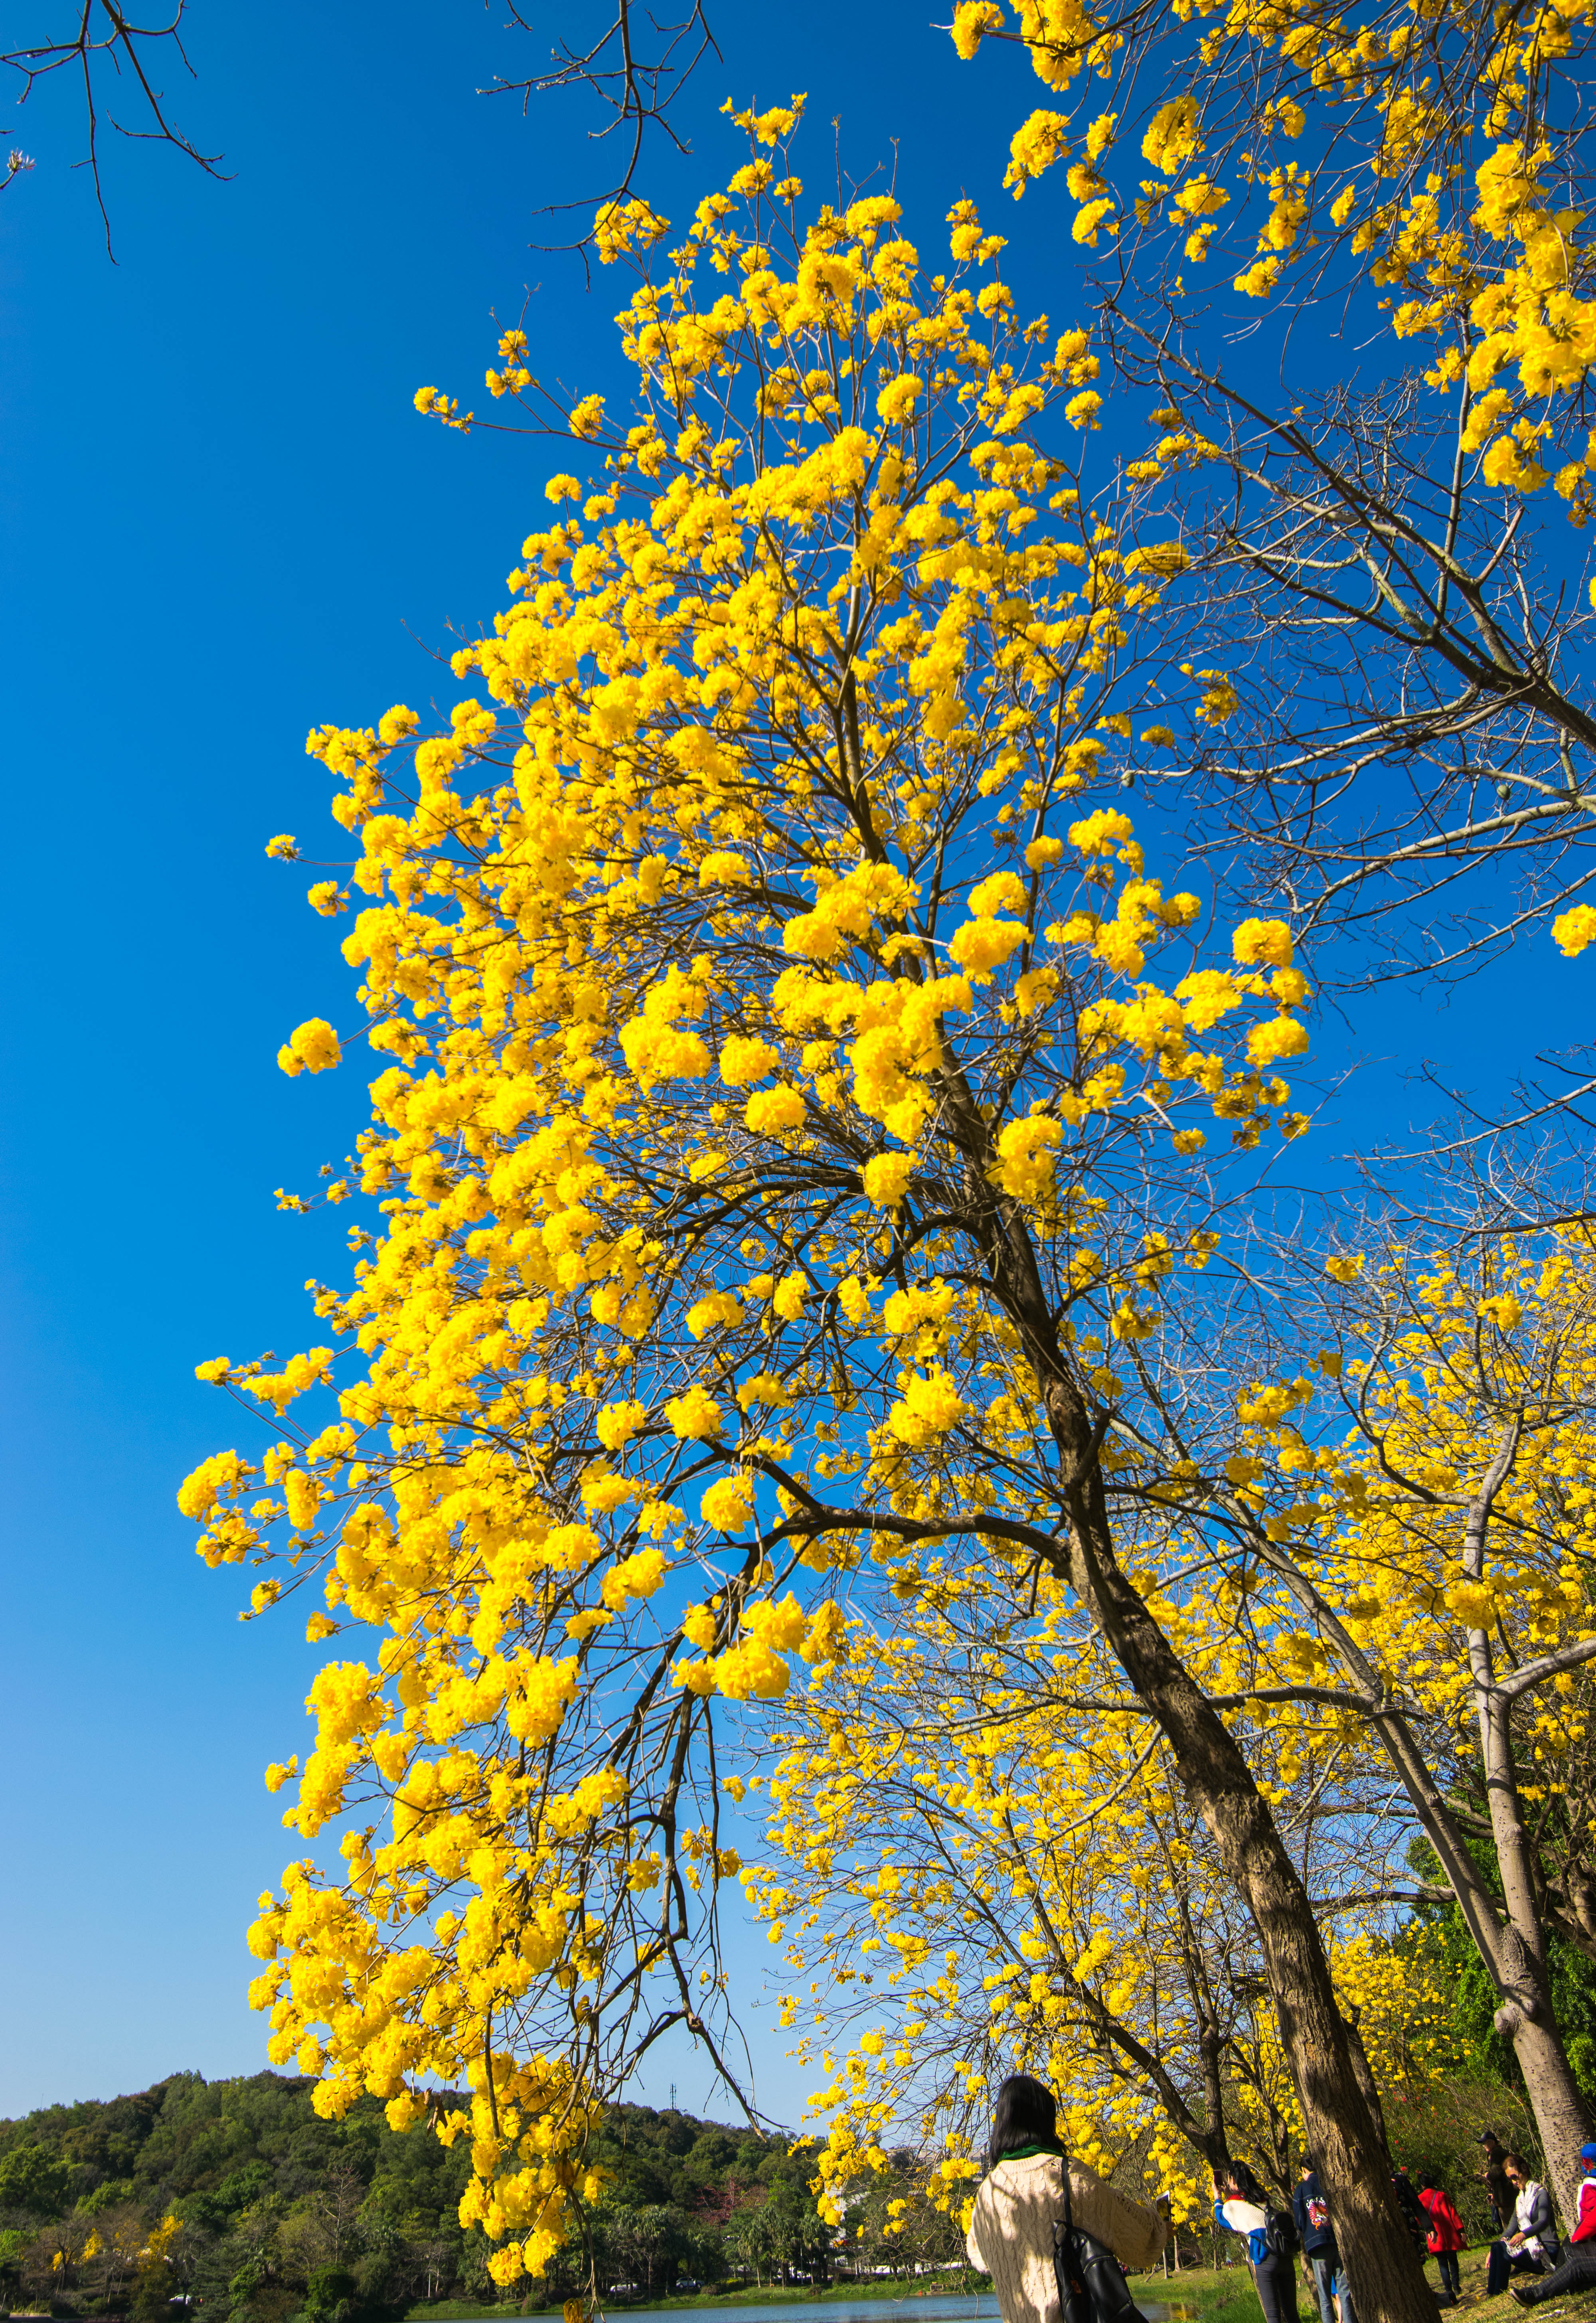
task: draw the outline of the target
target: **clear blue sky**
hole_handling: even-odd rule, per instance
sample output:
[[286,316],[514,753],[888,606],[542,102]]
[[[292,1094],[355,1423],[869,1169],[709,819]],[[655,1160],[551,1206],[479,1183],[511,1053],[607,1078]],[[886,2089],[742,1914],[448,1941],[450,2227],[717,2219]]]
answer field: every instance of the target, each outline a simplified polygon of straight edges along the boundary
[[[436,649],[492,612],[555,458],[491,436],[463,441],[415,417],[414,389],[434,381],[478,399],[495,323],[527,314],[535,363],[579,387],[607,383],[615,281],[533,250],[540,199],[601,184],[575,111],[474,96],[496,70],[529,69],[537,51],[473,0],[289,1],[266,11],[192,0],[193,87],[166,73],[178,117],[234,174],[215,183],[164,148],[111,145],[105,172],[119,264],[107,263],[68,89],[41,93],[10,133],[39,162],[0,202],[0,623],[8,814],[3,1235],[4,1911],[0,1913],[0,2112],[134,2088],[178,2067],[224,2075],[264,2063],[263,2025],[246,2010],[243,1926],[289,1850],[260,1770],[303,1744],[302,1699],[315,1662],[293,1620],[240,1626],[240,1579],[202,1568],[172,1495],[189,1465],[234,1433],[231,1409],[191,1377],[196,1360],[304,1344],[304,1278],[343,1264],[342,1227],[279,1215],[271,1197],[346,1152],[362,1090],[353,1073],[288,1082],[273,1061],[285,1031],[310,1015],[348,1018],[352,986],[332,928],[304,907],[305,874],[263,858],[274,831],[332,850],[325,775],[301,754],[307,727],[432,698]],[[821,0],[756,8],[719,7],[725,64],[706,63],[689,114],[698,154],[650,178],[672,214],[737,164],[719,100],[810,92],[809,182],[823,178],[836,115],[855,175],[894,161],[912,232],[930,235],[965,191],[1027,243],[1014,271],[1066,320],[1073,252],[1046,188],[1016,210],[998,191],[1008,136],[1033,92],[1015,57],[963,69],[918,6]],[[765,2102],[793,2117],[800,2093],[774,2038],[760,2043]],[[664,2055],[643,2096],[702,2100],[702,2070]],[[1469,1002],[1467,1022],[1418,1026],[1424,1048],[1465,1050],[1483,1022]],[[1408,1020],[1375,1028],[1381,1047],[1415,1047]]]

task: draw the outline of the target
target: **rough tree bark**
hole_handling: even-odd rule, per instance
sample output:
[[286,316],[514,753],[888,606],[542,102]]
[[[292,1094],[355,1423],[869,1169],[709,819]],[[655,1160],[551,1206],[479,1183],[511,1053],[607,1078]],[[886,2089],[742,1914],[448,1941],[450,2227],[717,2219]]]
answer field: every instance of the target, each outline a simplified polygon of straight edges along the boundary
[[[1555,2019],[1545,1926],[1540,1909],[1532,1845],[1525,1826],[1511,1731],[1512,1700],[1497,1682],[1491,1633],[1483,1629],[1470,1631],[1469,1648],[1483,1778],[1504,1901],[1506,1921],[1493,1925],[1495,1958],[1491,1963],[1501,1998],[1495,2019],[1497,2032],[1512,2044],[1540,2135],[1546,2168],[1565,2224],[1572,2227],[1577,2211],[1580,2146],[1591,2136],[1590,2117],[1572,2073]],[[1513,1464],[1518,1438],[1516,1428],[1491,1466],[1465,1521],[1464,1568],[1476,1581],[1483,1576],[1487,1535],[1494,1501]]]
[[1083,1602],[1167,1740],[1185,1793],[1210,1832],[1260,1933],[1271,1998],[1309,2141],[1333,2214],[1361,2323],[1434,2323],[1434,2300],[1391,2186],[1390,2154],[1369,2104],[1308,1896],[1237,1743],[1123,1571],[1116,1556],[1099,1456],[1108,1415],[1094,1416],[1074,1375],[1028,1233],[1013,1206],[997,1204],[990,1191],[986,1124],[955,1074],[945,1084],[969,1160],[963,1194],[985,1253],[992,1291],[1015,1325],[1033,1373],[1059,1458],[1055,1479],[1065,1510],[1064,1535],[1054,1550],[1055,1569]]
[[1261,1939],[1270,1993],[1302,2109],[1305,2127],[1336,2226],[1357,2314],[1368,2323],[1433,2323],[1434,2303],[1391,2187],[1389,2156],[1365,2095],[1310,1902],[1237,1743],[1179,1658],[1114,1559],[1089,1416],[1062,1373],[1045,1383],[1050,1412],[1066,1479],[1070,1532],[1061,1564],[1065,1577],[1087,1602],[1136,1691],[1165,1732],[1185,1791],[1214,1837],[1226,1868],[1247,1903]]

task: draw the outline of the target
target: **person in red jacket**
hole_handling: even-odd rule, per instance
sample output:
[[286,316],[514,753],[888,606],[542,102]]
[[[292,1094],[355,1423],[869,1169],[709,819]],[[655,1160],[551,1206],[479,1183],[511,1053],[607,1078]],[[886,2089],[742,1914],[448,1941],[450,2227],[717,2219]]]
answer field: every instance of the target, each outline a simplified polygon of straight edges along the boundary
[[1441,2281],[1441,2304],[1457,2304],[1462,2294],[1456,2254],[1465,2246],[1466,2236],[1463,2222],[1449,2195],[1437,2183],[1431,2172],[1420,2172],[1417,2181],[1417,2199],[1428,2215],[1426,2249],[1436,2259]]
[[1581,2146],[1579,2158],[1585,2174],[1579,2188],[1576,2221],[1569,2236],[1567,2253],[1560,2266],[1528,2285],[1509,2284],[1512,2298],[1520,2305],[1530,2306],[1563,2293],[1596,2286],[1596,2142]]

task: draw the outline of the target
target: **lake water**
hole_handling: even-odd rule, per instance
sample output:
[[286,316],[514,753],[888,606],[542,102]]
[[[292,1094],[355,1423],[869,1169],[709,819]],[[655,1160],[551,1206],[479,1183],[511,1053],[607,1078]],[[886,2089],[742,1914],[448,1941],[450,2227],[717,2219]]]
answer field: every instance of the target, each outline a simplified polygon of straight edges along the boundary
[[[698,2308],[677,2307],[662,2310],[637,2309],[618,2302],[605,2311],[617,2323],[623,2315],[628,2323],[690,2323],[693,2316],[714,2317],[717,2323],[1000,2323],[995,2300],[989,2292],[978,2297],[928,2294],[828,2300],[824,2301]],[[1131,2291],[1148,2323],[1191,2323],[1200,2311],[1192,2304],[1143,2298],[1133,2282]],[[500,2318],[484,2318],[482,2323],[500,2323]]]

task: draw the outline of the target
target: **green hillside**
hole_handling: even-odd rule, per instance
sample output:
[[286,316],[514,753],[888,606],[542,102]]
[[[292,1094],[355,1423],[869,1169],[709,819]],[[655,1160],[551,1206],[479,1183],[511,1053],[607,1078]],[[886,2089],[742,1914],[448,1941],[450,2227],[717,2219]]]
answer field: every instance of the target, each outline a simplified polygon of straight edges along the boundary
[[[482,2233],[460,2229],[456,2210],[471,2164],[464,2139],[445,2149],[426,2127],[393,2134],[377,2099],[362,2099],[342,2124],[316,2116],[307,2079],[266,2073],[218,2082],[180,2073],[133,2096],[47,2107],[0,2126],[0,2307],[65,2316],[132,2314],[141,2323],[169,2323],[175,2300],[203,2306],[222,2323],[390,2323],[417,2305],[512,2303],[491,2283]],[[637,2105],[613,2107],[592,2155],[609,2175],[606,2191],[541,2286],[536,2303],[555,2300],[592,2282],[603,2293],[644,2303],[683,2289],[827,2282],[839,2269],[922,2265],[957,2255],[955,2231],[915,2198],[900,2235],[885,2236],[886,2201],[908,2192],[908,2156],[857,2206],[840,2252],[814,2212],[809,2153],[800,2142]]]

